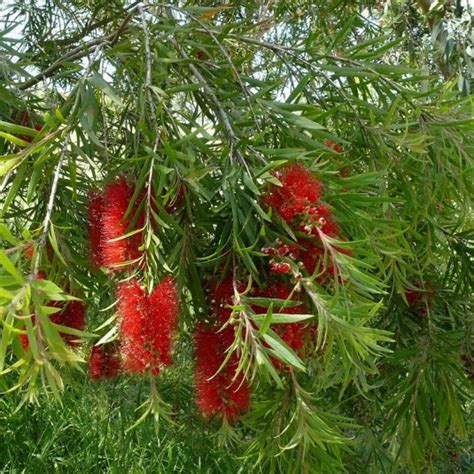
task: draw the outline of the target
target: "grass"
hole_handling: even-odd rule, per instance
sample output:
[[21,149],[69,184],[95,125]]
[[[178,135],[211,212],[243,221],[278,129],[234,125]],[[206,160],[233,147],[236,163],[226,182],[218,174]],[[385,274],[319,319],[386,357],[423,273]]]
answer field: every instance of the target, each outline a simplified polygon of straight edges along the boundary
[[19,398],[4,398],[0,400],[0,472],[15,472],[37,473],[41,472],[76,473],[147,473],[151,472],[170,473],[236,473],[243,470],[245,464],[225,448],[219,446],[216,440],[209,431],[209,427],[193,414],[192,395],[185,399],[187,387],[172,388],[176,395],[178,418],[187,417],[187,423],[172,425],[161,422],[159,430],[150,416],[134,430],[126,431],[140,415],[135,410],[148,389],[144,382],[138,380],[136,384],[120,382],[110,385],[86,383],[81,389],[67,389],[62,404],[49,399],[41,401],[39,406],[28,405],[15,412]]

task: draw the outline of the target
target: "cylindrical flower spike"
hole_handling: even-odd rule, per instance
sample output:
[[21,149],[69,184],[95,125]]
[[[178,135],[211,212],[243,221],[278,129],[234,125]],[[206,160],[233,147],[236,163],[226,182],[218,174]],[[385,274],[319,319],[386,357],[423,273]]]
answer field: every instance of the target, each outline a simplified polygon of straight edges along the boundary
[[[138,258],[140,255],[138,248],[141,244],[142,238],[142,231],[127,238],[121,238],[130,231],[129,227],[134,217],[134,212],[132,211],[129,216],[125,218],[133,193],[133,189],[129,183],[123,177],[119,179],[107,185],[103,196],[102,233],[101,237],[102,241],[102,264],[112,269],[120,269],[119,265],[127,261]],[[142,212],[136,219],[135,228],[142,228],[144,221],[144,217]],[[135,204],[134,209],[136,210],[139,204]]]
[[119,319],[120,323],[119,327],[122,340],[121,352],[124,360],[123,364],[125,369],[131,372],[140,373],[150,370],[154,375],[158,375],[160,368],[172,364],[171,354],[173,337],[177,324],[179,308],[178,294],[173,277],[165,277],[149,296],[136,280],[120,283],[117,291]]
[[[221,328],[231,316],[231,309],[226,306],[233,303],[234,285],[232,278],[228,278],[210,289],[210,298],[214,303],[213,307],[215,319],[208,327],[202,323],[198,324],[195,334],[195,345],[196,367],[195,377],[196,389],[196,404],[201,414],[206,418],[215,417],[221,417],[230,422],[235,422],[241,414],[248,410],[250,399],[250,388],[248,383],[241,374],[233,381],[239,361],[234,351],[227,364],[217,373],[225,359],[227,350],[234,340],[234,331],[231,325],[222,330]],[[244,290],[243,285],[238,284],[238,290]]]

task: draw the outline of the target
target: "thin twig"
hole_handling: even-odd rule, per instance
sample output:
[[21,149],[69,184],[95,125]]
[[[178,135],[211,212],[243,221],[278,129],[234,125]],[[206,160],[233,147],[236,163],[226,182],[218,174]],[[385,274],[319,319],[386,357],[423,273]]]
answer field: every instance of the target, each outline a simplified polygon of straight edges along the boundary
[[43,223],[43,231],[38,242],[38,246],[31,275],[33,278],[37,276],[39,268],[41,256],[41,252],[46,243],[54,205],[55,198],[57,190],[59,178],[66,154],[70,140],[70,135],[69,132],[66,136],[62,150],[55,171],[45,217]]
[[146,223],[149,230],[150,223],[151,205],[152,183],[155,159],[157,150],[161,141],[160,134],[157,123],[156,107],[151,93],[152,81],[153,58],[150,45],[150,36],[143,7],[140,5],[138,8],[140,13],[145,42],[146,66],[145,85],[144,83],[146,97],[147,97],[151,113],[151,122],[156,126],[155,135],[155,141],[150,165],[150,169],[147,184],[147,205],[145,213]]

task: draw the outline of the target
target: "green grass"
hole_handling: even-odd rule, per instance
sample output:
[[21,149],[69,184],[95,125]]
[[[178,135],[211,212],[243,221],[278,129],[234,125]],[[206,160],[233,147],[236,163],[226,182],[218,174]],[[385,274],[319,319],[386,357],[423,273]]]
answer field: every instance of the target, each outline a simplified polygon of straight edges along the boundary
[[[38,473],[42,472],[87,473],[109,472],[114,473],[148,473],[153,472],[176,473],[237,473],[245,464],[229,452],[228,448],[219,447],[217,441],[194,413],[192,397],[182,398],[185,389],[175,390],[178,410],[176,418],[187,417],[187,423],[172,425],[162,422],[158,430],[152,418],[148,418],[134,430],[126,431],[139,416],[136,408],[145,395],[147,387],[144,382],[132,383],[119,382],[108,386],[88,383],[78,390],[67,389],[62,404],[51,400],[43,400],[39,406],[29,405],[14,413],[18,399],[4,397],[0,402],[0,465],[3,472],[15,472]],[[189,414],[184,413],[187,405]]]
[[[161,421],[158,428],[151,416],[133,430],[126,431],[141,416],[137,408],[148,397],[149,389],[147,382],[143,380],[124,378],[112,383],[92,383],[86,380],[75,388],[69,386],[66,390],[61,404],[51,398],[43,398],[38,405],[25,405],[19,410],[15,410],[20,400],[19,394],[0,397],[0,472],[5,473],[115,473],[119,474],[152,473],[263,473],[255,464],[255,459],[242,459],[246,445],[243,441],[251,435],[240,424],[236,427],[241,437],[240,441],[222,446],[218,436],[220,423],[209,423],[201,419],[196,412],[193,399],[192,376],[190,370],[176,371],[172,370],[159,376],[160,393],[172,405],[174,424]],[[442,474],[471,473],[473,459],[468,440],[457,446],[458,458],[454,459],[450,456],[439,464],[436,472]],[[381,472],[367,457],[363,449],[359,453],[356,449],[346,460],[347,472],[355,474],[375,474]],[[389,463],[386,474],[399,474],[408,472],[395,463]]]

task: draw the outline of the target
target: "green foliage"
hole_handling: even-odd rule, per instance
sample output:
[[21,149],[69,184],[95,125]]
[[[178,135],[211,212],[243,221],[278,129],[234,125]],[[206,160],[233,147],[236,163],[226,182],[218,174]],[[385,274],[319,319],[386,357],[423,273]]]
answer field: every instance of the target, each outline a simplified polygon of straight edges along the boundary
[[[472,96],[458,94],[457,77],[440,78],[435,59],[426,67],[404,45],[416,31],[406,26],[402,38],[394,38],[392,27],[401,16],[399,2],[386,14],[394,23],[385,29],[372,21],[380,16],[378,2],[250,2],[207,6],[211,2],[146,3],[54,1],[46,0],[43,6],[19,2],[1,12],[0,141],[0,240],[0,360],[1,416],[8,429],[1,436],[0,458],[7,469],[46,470],[147,470],[223,472],[251,469],[267,472],[413,472],[454,468],[449,456],[469,435],[473,369],[464,367],[460,357],[469,355],[472,335],[472,225],[473,141]],[[135,191],[128,212],[132,222],[127,236],[144,230],[143,255],[133,263],[148,290],[171,271],[181,291],[180,339],[176,346],[176,365],[150,381],[122,380],[109,386],[84,383],[84,360],[91,345],[116,339],[114,288],[121,276],[90,267],[86,212],[89,193],[123,174],[134,181]],[[269,325],[288,324],[291,301],[254,297],[250,286],[264,286],[273,277],[262,248],[280,239],[289,244],[306,237],[269,210],[261,199],[268,186],[280,184],[273,172],[288,162],[303,162],[324,185],[324,197],[347,239],[342,241],[320,235],[326,261],[335,267],[332,283],[324,283],[289,260],[291,271],[287,277],[308,308],[297,317],[317,328],[317,343],[310,357],[303,361]],[[207,284],[227,274],[233,275],[235,292],[231,319],[236,335],[227,355],[240,355],[238,371],[253,382],[252,410],[235,426],[200,420],[193,407],[192,334],[197,321],[208,319]],[[82,332],[51,323],[49,302],[76,298],[88,303],[88,329]],[[69,349],[59,334],[69,332],[84,341],[82,349]],[[40,453],[30,445],[44,422],[45,432]],[[140,210],[146,211],[143,229],[134,229]],[[286,364],[288,371],[275,371],[273,357]],[[24,403],[54,396],[36,408]],[[255,303],[267,308],[267,315],[255,314]],[[327,139],[343,146],[341,153],[327,145]],[[19,335],[28,336],[29,348],[24,350]],[[158,430],[147,415],[161,418]],[[133,205],[145,194],[136,215]],[[422,295],[414,305],[410,292]],[[30,414],[39,424],[23,422]],[[17,445],[29,452],[18,456]]]

